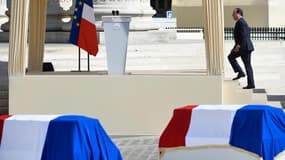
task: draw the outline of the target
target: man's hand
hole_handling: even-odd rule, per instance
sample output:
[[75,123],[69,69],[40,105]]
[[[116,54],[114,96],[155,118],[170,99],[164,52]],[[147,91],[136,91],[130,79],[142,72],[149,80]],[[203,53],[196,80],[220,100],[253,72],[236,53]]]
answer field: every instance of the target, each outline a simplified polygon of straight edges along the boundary
[[236,45],[233,50],[233,52],[237,53],[238,52],[240,51],[240,45]]

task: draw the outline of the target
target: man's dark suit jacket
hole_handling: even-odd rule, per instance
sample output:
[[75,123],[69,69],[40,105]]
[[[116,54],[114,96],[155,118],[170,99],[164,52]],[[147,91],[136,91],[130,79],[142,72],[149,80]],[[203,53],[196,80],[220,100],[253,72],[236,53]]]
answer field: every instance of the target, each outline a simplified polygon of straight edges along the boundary
[[236,23],[234,30],[235,47],[236,45],[240,45],[240,51],[246,53],[252,53],[250,52],[254,51],[254,47],[252,42],[250,38],[250,29],[247,23],[244,19],[245,18],[240,18]]

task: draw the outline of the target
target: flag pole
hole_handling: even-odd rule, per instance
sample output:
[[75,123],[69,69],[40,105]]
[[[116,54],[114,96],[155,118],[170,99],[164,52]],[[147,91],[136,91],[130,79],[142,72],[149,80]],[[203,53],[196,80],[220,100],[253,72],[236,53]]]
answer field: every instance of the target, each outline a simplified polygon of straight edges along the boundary
[[81,72],[81,50],[79,46],[78,49],[78,71]]
[[90,53],[86,53],[88,54],[87,58],[88,58],[87,64],[88,68],[88,72],[90,72]]

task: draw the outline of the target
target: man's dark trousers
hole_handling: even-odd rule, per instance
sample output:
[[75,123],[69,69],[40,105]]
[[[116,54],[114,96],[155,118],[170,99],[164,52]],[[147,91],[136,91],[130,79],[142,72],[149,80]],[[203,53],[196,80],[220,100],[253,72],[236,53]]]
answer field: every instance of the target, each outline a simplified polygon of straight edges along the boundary
[[248,86],[250,86],[254,87],[255,85],[254,80],[253,69],[251,63],[251,51],[247,51],[243,52],[242,51],[236,52],[232,51],[230,55],[228,57],[230,63],[235,73],[243,74],[244,76],[244,73],[242,69],[238,63],[236,59],[240,57],[241,57],[242,60],[245,66],[246,72],[247,74]]

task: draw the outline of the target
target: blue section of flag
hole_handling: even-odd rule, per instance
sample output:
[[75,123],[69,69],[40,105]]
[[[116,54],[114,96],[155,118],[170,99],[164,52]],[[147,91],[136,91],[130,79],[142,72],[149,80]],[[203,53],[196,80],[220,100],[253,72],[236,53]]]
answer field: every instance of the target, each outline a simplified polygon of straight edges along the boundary
[[88,5],[93,8],[93,0],[81,0],[82,2]]
[[73,45],[78,45],[78,41],[80,28],[80,24],[82,16],[83,8],[83,4],[82,0],[77,0],[75,5],[74,14],[72,20],[72,26],[70,36],[70,43],[75,44]]
[[244,149],[251,152],[255,153],[261,157],[265,160],[272,160],[280,153],[285,150],[285,118],[284,111],[281,109],[268,106],[264,105],[248,105],[238,110],[235,116],[232,127],[230,143],[233,146]]
[[44,147],[41,160],[123,160],[119,150],[111,140],[97,119],[88,118],[83,116],[62,116],[50,122]]

